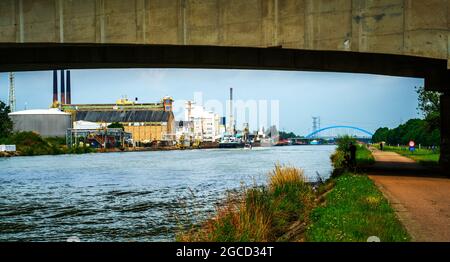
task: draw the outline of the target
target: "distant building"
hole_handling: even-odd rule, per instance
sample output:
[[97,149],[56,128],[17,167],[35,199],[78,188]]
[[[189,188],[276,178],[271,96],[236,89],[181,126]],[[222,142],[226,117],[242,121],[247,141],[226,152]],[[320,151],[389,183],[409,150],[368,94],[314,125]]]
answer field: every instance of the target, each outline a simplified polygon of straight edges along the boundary
[[193,134],[193,122],[191,121],[186,121],[180,120],[182,121],[175,121],[175,126],[176,140],[179,141],[183,139],[186,142],[193,142],[194,139]]
[[82,120],[78,120],[78,121],[73,122],[73,128],[74,130],[83,129],[101,129],[107,127],[106,125],[102,125],[101,123],[91,122]]
[[221,129],[221,117],[217,114],[211,111],[207,111],[204,107],[196,105],[193,102],[189,101],[186,103],[185,118],[188,121],[192,122],[193,127],[192,134],[193,138],[202,141],[209,142],[213,142],[217,140],[221,137],[222,133],[221,132],[224,128]]
[[219,125],[219,135],[222,136],[223,136],[223,135],[226,131],[226,117],[220,117],[219,120],[220,118]]
[[84,146],[86,145],[95,148],[122,148],[126,146],[130,146],[131,134],[121,129],[123,128],[102,128],[96,129],[90,128],[84,129],[79,127],[77,128],[69,128],[67,131],[66,142],[69,147],[76,146]]
[[11,119],[13,123],[13,130],[16,132],[28,131],[32,131],[38,133],[44,137],[65,137],[67,129],[72,127],[72,123],[71,114],[63,112],[58,109],[51,108],[53,109],[38,109],[19,111],[14,112],[8,114]]
[[158,103],[139,103],[125,99],[120,99],[114,104],[79,104],[63,105],[63,111],[71,113],[75,122],[83,124],[81,121],[96,123],[103,127],[116,122],[120,123],[124,126],[125,132],[131,133],[132,137],[135,142],[142,142],[146,143],[154,141],[166,141],[175,139],[175,121],[172,109],[173,99],[170,97],[165,97]]

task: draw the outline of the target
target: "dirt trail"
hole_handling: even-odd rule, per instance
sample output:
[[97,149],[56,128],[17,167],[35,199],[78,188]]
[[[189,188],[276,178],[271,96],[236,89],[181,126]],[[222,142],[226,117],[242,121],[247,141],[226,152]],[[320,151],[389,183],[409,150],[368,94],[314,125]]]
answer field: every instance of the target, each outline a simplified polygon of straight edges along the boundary
[[413,241],[450,241],[450,179],[436,176],[433,172],[420,165],[408,158],[393,152],[380,151],[375,149],[373,153],[376,162],[373,168],[368,173],[370,177],[388,199],[413,239]]

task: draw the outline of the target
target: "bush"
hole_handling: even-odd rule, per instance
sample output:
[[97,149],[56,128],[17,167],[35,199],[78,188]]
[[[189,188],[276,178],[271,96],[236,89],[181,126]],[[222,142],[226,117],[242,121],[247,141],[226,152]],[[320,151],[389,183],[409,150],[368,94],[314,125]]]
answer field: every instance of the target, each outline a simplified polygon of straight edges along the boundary
[[8,114],[9,112],[10,114],[10,107],[6,105],[3,101],[0,101],[0,142],[8,137],[11,133],[13,129],[13,123]]
[[93,148],[84,146],[74,146],[66,150],[67,153],[76,154],[91,153],[97,151]]
[[46,141],[51,144],[59,147],[61,146],[65,146],[66,144],[66,138],[64,137],[49,137],[45,138]]
[[111,123],[111,124],[106,127],[108,128],[122,128],[120,129],[124,130],[124,125],[118,122],[115,122]]
[[275,169],[269,173],[269,188],[273,190],[286,185],[294,183],[303,183],[304,179],[303,170],[301,170],[297,168],[291,167],[286,167],[288,166],[283,167],[277,164],[276,166],[275,164]]
[[349,151],[349,147],[350,143],[356,145],[357,143],[356,139],[350,136],[346,135],[344,136],[342,136],[338,137],[337,142],[337,150],[346,153],[350,152]]
[[34,155],[53,155],[69,153],[73,153],[77,154],[95,152],[95,149],[88,147],[79,147],[67,148],[65,144],[65,138],[59,137],[55,137],[45,138],[41,137],[38,133],[32,132],[19,132],[12,134],[9,138],[3,139],[3,143],[11,144],[15,144],[17,149],[21,155],[29,156]]
[[336,150],[330,157],[332,165],[335,170],[338,169],[342,169],[346,167],[345,161],[345,152],[338,150]]
[[15,144],[18,151],[23,155],[37,155],[50,154],[54,154],[58,153],[56,147],[46,141],[38,134],[34,132],[18,132],[13,134],[8,138],[6,139],[6,143],[11,144]]
[[375,162],[371,152],[366,146],[357,143],[356,139],[349,136],[344,136],[337,139],[337,148],[335,152],[330,156],[330,159],[334,168],[334,174],[337,175],[341,174],[345,170],[353,169],[350,165],[345,157],[350,154],[349,146],[352,142],[356,147],[356,168],[360,168],[369,165],[373,164]]
[[267,187],[258,187],[246,189],[240,194],[236,196],[229,196],[222,207],[218,208],[215,217],[202,224],[200,228],[194,228],[177,236],[177,240],[182,241],[228,241],[232,242],[239,241],[275,241],[285,233],[291,224],[297,221],[304,221],[309,215],[310,211],[314,205],[315,196],[310,185],[305,182],[302,170],[291,167],[276,165],[274,170],[269,173],[269,182]]

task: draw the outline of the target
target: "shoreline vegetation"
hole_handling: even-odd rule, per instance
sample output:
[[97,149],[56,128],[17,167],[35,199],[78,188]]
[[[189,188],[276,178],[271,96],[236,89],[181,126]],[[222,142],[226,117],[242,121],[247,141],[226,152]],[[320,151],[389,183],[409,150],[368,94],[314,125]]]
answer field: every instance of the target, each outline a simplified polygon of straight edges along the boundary
[[9,156],[25,156],[48,155],[71,154],[75,154],[92,153],[97,151],[93,148],[87,147],[76,147],[68,148],[65,144],[65,138],[56,137],[52,137],[44,138],[38,134],[34,132],[18,132],[14,133],[8,137],[0,139],[0,144],[12,144],[16,145],[16,152],[0,152],[4,154],[1,154],[0,156],[8,157]]
[[306,237],[307,241],[316,242],[367,242],[369,237],[374,236],[378,237],[382,242],[403,242],[410,241],[410,237],[396,215],[389,203],[375,185],[372,180],[365,175],[346,172],[329,182],[334,184],[333,189],[323,198],[323,204],[318,206],[312,211],[310,219],[311,222],[306,232]]
[[17,151],[13,152],[0,152],[0,157],[27,156],[49,155],[72,154],[97,153],[128,152],[151,151],[189,150],[196,149],[206,149],[219,147],[209,143],[200,144],[198,145],[189,147],[165,146],[154,145],[146,147],[135,147],[113,148],[94,148],[84,145],[70,147],[67,147],[65,138],[61,137],[47,137],[45,138],[34,132],[16,132],[5,138],[0,138],[0,144],[15,144]]
[[[383,145],[383,151],[389,151],[394,152],[411,159],[422,165],[427,166],[439,166],[439,162],[440,154],[439,148],[435,148],[434,150],[425,148],[416,148],[412,153],[409,149],[409,147],[405,146],[389,146],[385,145],[384,147]],[[379,145],[373,145],[378,149],[380,149]]]
[[30,131],[12,133],[6,137],[0,137],[0,144],[7,144],[16,145],[17,152],[0,152],[0,157],[27,156],[53,155],[68,154],[102,153],[127,152],[159,151],[185,150],[208,149],[219,148],[219,142],[197,142],[190,146],[172,145],[167,145],[155,143],[150,143],[146,146],[128,147],[95,148],[82,144],[70,148],[66,145],[66,141],[64,137],[42,137],[37,133]]
[[[350,170],[354,172],[359,172],[363,170],[367,167],[373,164],[375,161],[370,150],[369,150],[365,144],[358,144],[356,140],[347,136],[339,138],[337,145],[336,151],[332,154],[330,158],[334,169],[333,172],[334,175],[338,175],[343,173],[347,170]],[[356,166],[352,167],[349,167],[349,163],[346,162],[345,156],[350,154],[349,144],[351,143],[355,144],[356,148]]]
[[315,195],[311,186],[305,181],[302,170],[292,167],[276,165],[273,171],[269,172],[268,185],[260,187],[246,188],[235,194],[229,195],[227,199],[217,208],[216,215],[199,226],[192,225],[192,228],[180,233],[176,237],[176,241],[189,242],[249,242],[290,241],[295,236],[286,232],[296,227],[300,228],[307,220],[314,204]]
[[248,242],[283,241],[301,242],[332,241],[344,242],[351,241],[366,242],[370,236],[375,236],[384,242],[410,241],[410,237],[396,216],[394,211],[376,186],[361,170],[374,163],[374,159],[369,149],[364,145],[357,145],[357,163],[356,167],[349,168],[345,162],[345,155],[348,151],[348,145],[350,141],[356,143],[352,138],[342,137],[339,142],[335,153],[330,157],[334,168],[332,176],[326,181],[319,181],[314,184],[305,182],[302,170],[296,167],[275,165],[275,169],[269,172],[267,185],[244,189],[234,195],[230,195],[217,207],[215,215],[209,219],[200,223],[181,230],[176,236],[176,241],[185,242],[233,242],[237,241]]

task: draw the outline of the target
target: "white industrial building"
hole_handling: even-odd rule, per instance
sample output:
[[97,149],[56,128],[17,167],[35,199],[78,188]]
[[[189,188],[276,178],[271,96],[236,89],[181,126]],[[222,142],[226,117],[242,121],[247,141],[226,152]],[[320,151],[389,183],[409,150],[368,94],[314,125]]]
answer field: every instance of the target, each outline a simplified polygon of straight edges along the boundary
[[195,105],[195,103],[191,101],[186,102],[185,118],[187,122],[192,122],[192,133],[188,135],[185,134],[185,137],[192,137],[197,140],[208,142],[213,142],[219,140],[224,130],[224,127],[221,128],[221,117],[217,114],[211,111],[205,110],[204,106]]

